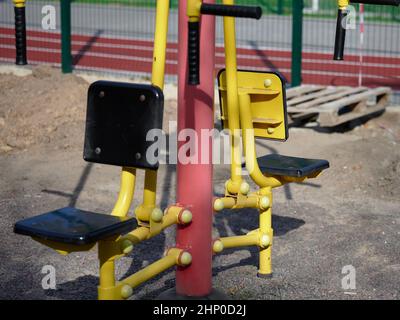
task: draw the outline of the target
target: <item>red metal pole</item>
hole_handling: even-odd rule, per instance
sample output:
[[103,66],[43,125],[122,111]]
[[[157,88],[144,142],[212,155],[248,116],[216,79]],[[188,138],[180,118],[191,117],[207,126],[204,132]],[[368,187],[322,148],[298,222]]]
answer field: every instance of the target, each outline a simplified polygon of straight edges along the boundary
[[[215,16],[202,16],[200,24],[200,86],[188,86],[187,81],[188,70],[187,61],[187,42],[188,34],[186,10],[186,1],[182,0],[179,4],[179,20],[178,87],[178,133],[187,128],[194,129],[198,140],[198,148],[195,153],[198,164],[182,164],[178,156],[177,175],[177,202],[190,207],[193,215],[193,222],[187,226],[179,226],[177,230],[177,246],[189,250],[192,255],[192,264],[186,268],[178,268],[176,274],[176,293],[179,295],[200,297],[210,295],[212,288],[212,217],[213,213],[212,206],[213,191],[212,178],[212,140],[207,137],[209,148],[208,163],[201,165],[200,146],[207,141],[201,141],[201,129],[207,129],[211,130],[214,125],[213,116],[214,94],[215,39]],[[184,142],[178,142],[178,149]],[[213,3],[213,0],[205,2]]]

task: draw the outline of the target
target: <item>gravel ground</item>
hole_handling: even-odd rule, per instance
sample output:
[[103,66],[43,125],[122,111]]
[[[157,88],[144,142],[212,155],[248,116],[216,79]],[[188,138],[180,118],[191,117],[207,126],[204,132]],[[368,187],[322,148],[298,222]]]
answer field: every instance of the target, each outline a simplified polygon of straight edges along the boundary
[[[274,193],[273,227],[274,231],[273,261],[274,275],[272,279],[256,278],[258,258],[257,250],[250,248],[227,250],[214,258],[213,285],[235,299],[399,299],[400,277],[400,128],[400,108],[389,108],[385,114],[358,126],[354,129],[328,133],[306,128],[291,128],[289,140],[283,144],[259,141],[258,154],[277,152],[288,155],[328,159],[332,167],[317,178],[301,184],[293,184],[277,189]],[[82,159],[82,143],[87,82],[80,77],[59,75],[58,71],[40,68],[31,75],[20,76],[0,74],[0,216],[0,299],[95,299],[97,294],[98,264],[95,250],[62,256],[27,237],[12,234],[13,224],[20,219],[69,205],[108,214],[113,206],[119,187],[119,168],[85,163]],[[174,230],[170,229],[157,237],[136,247],[132,254],[117,263],[117,276],[121,277],[135,271],[162,256],[166,247],[174,244]],[[257,227],[257,211],[247,210],[221,212],[215,217],[214,234],[222,236],[240,234]],[[133,299],[152,299],[174,285],[174,273],[171,269],[136,289]],[[162,207],[175,201],[175,167],[163,165],[159,171],[158,199]],[[56,267],[57,286],[55,290],[43,290],[41,284],[43,276],[41,270],[46,264]],[[347,265],[355,266],[356,273],[356,290],[342,290],[342,268]],[[229,172],[228,166],[215,166],[214,182],[216,194],[221,193]],[[167,104],[166,121],[175,118],[176,102],[170,99]],[[143,178],[139,175],[134,205],[139,203]],[[24,94],[16,94],[17,88],[22,89]]]

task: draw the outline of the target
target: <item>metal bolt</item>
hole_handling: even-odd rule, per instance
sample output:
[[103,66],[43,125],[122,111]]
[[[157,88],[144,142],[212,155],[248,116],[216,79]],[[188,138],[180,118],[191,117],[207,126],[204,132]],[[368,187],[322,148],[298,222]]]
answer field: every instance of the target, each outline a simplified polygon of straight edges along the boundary
[[259,207],[260,205],[260,209],[265,210],[269,208],[270,206],[270,201],[268,197],[267,196],[263,196],[260,200]]
[[105,95],[104,91],[100,91],[99,93],[99,97],[102,98],[105,96]]
[[192,220],[192,215],[191,211],[190,211],[186,209],[179,215],[179,220],[181,224],[187,224],[191,222]]
[[145,95],[140,95],[139,100],[142,102],[144,102],[146,98]]
[[192,256],[189,252],[185,251],[179,256],[178,260],[178,264],[182,266],[186,266],[190,264],[192,261]]
[[259,246],[262,248],[264,248],[268,247],[270,243],[270,239],[269,235],[265,234],[263,234],[262,236],[261,234]]
[[155,208],[152,212],[151,215],[151,219],[155,222],[161,222],[163,218],[163,213],[159,208]]
[[270,87],[272,84],[272,80],[270,79],[265,79],[264,82],[264,86],[266,87]]
[[217,199],[214,202],[213,206],[214,210],[215,211],[220,211],[224,209],[224,204],[222,200],[221,199]]
[[241,194],[246,195],[247,195],[250,190],[250,187],[248,183],[244,182],[243,182],[240,187],[240,190]]
[[98,156],[101,152],[101,148],[97,147],[96,149],[95,147],[95,152]]
[[121,248],[124,254],[126,254],[130,253],[133,249],[133,244],[130,240],[126,239],[122,242],[121,247]]
[[121,297],[125,299],[129,298],[133,293],[133,291],[132,287],[128,285],[124,285],[121,289]]
[[223,251],[224,247],[224,246],[221,240],[218,239],[214,241],[213,246],[213,250],[215,253],[219,253]]

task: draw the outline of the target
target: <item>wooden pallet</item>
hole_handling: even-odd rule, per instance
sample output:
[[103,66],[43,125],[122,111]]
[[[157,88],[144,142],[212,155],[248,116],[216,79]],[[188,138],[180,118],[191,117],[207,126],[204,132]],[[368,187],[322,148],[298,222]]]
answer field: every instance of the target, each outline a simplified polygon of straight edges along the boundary
[[291,122],[303,122],[315,120],[323,127],[333,127],[346,122],[384,110],[389,101],[391,90],[389,87],[368,88],[364,87],[330,86],[307,85],[288,89],[286,94],[288,115]]

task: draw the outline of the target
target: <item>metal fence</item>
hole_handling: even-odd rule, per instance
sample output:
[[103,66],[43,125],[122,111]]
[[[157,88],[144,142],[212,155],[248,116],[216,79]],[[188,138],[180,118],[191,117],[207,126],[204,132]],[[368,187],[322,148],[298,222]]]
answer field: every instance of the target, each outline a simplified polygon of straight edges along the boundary
[[[388,85],[396,91],[395,102],[400,102],[400,8],[375,6],[365,6],[365,32],[363,48],[360,48],[360,36],[358,19],[354,29],[347,33],[345,62],[332,62],[335,28],[336,0],[305,0],[302,49],[302,82],[329,85],[346,85],[357,86],[362,74],[362,85],[371,86]],[[135,75],[149,75],[151,67],[155,12],[154,8],[156,1],[132,0],[74,0],[71,5],[72,63],[74,69],[94,70]],[[255,4],[263,6],[264,14],[261,20],[257,21],[237,19],[238,61],[240,68],[281,71],[290,83],[292,60],[292,0],[237,0],[238,4]],[[28,0],[26,6],[28,50],[28,60],[30,64],[50,63],[57,66],[61,66],[61,28],[60,1],[44,0]],[[15,57],[14,40],[14,21],[12,0],[0,0],[0,61],[13,62]],[[177,0],[173,0],[169,28],[169,43],[167,57],[167,73],[172,76],[176,73],[177,59]],[[221,18],[217,18],[217,69],[224,66],[222,22]],[[46,15],[46,11],[42,11],[45,5],[54,6],[56,14],[56,30],[43,30],[43,19]],[[363,65],[359,64],[360,52],[363,56]]]

